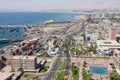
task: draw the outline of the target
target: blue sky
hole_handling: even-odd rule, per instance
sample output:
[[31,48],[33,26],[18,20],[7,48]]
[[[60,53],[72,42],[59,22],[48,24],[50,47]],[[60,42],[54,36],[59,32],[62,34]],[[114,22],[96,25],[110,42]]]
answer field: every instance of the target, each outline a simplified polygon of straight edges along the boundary
[[1,8],[0,6],[0,11],[37,11],[42,10],[57,9],[86,9],[101,8],[99,9],[106,8],[119,8],[120,6],[120,0],[0,0],[0,4]]

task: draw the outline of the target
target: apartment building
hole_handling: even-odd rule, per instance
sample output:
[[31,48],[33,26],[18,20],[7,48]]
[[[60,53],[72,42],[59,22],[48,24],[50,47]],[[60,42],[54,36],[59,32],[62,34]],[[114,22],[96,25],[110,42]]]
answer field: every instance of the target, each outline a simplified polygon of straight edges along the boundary
[[34,71],[36,69],[37,65],[37,57],[35,56],[13,56],[12,61],[12,67],[11,67],[13,71],[18,71],[19,69],[23,69],[25,71]]

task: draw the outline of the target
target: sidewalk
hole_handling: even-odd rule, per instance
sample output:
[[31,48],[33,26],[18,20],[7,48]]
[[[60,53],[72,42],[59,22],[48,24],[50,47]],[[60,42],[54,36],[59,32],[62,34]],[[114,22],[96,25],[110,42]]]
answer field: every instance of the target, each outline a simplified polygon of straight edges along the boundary
[[83,66],[82,67],[83,63],[83,59],[81,62],[82,62],[79,67],[79,80],[83,80],[82,72]]

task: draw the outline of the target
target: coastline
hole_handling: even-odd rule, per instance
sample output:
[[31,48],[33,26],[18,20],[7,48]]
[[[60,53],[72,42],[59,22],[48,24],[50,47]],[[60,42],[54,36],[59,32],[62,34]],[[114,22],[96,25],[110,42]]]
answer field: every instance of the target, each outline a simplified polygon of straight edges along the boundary
[[[74,14],[75,13],[75,14],[77,14],[77,15],[72,16],[76,21],[80,21],[80,19],[81,17],[80,16],[85,16],[85,15],[81,15],[80,13],[74,12],[74,13],[73,12],[37,12],[37,13],[48,13],[49,14],[49,13],[51,14],[52,13],[54,14],[54,13],[61,13],[64,14],[65,13],[65,14],[69,14],[69,13],[72,14],[73,13]],[[7,43],[8,45],[6,45],[6,43],[3,42],[3,44],[0,44],[0,45],[3,45],[3,47],[2,46],[0,46],[0,49],[7,48],[7,46],[10,46],[11,44],[9,44],[9,42]],[[66,21],[62,20],[62,21],[54,21],[54,23],[61,23],[62,24],[62,22],[74,22],[74,21],[67,21],[67,20]],[[37,25],[37,24],[43,24],[44,22],[40,22],[35,24],[26,24],[26,25]],[[36,13],[36,12],[25,12],[25,13]],[[18,24],[13,24],[13,25],[10,25],[10,26],[13,26]],[[24,12],[17,12],[17,13],[24,13]],[[24,25],[25,26],[25,24],[20,24],[20,25]],[[5,26],[5,25],[0,25],[0,26]],[[12,12],[12,13],[16,13],[16,12]],[[7,24],[9,26],[9,25]],[[0,12],[1,13],[1,12]],[[8,13],[9,13],[9,12]],[[10,12],[11,13],[11,12]],[[0,42],[1,43],[1,42]],[[4,46],[5,45],[5,46]]]
[[[3,15],[1,16],[0,17],[0,25],[28,25],[26,24],[34,25],[39,23],[43,23],[47,20],[50,20],[51,19],[55,21],[55,22],[70,21],[76,21],[75,16],[84,15],[76,12],[53,12],[47,11],[49,12],[45,11],[47,12],[0,12],[0,15]],[[2,20],[5,19],[5,21]]]

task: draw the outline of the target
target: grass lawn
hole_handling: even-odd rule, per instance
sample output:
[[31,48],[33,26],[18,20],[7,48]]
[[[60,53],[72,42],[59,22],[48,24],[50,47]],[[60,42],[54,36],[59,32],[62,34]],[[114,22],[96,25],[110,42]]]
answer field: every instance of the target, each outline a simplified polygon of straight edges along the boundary
[[[66,71],[60,71],[57,73],[57,77],[56,80],[62,80],[63,76],[64,78],[64,72]],[[65,70],[66,66],[65,59],[64,61],[63,59],[62,64],[59,70]]]
[[25,74],[23,75],[25,78],[30,77],[35,75],[33,74]]
[[91,76],[89,72],[84,68],[83,69],[82,73],[83,77],[83,80],[91,80]]
[[72,79],[70,80],[79,80],[79,67],[77,67],[73,65],[72,68],[72,77],[71,75]]
[[74,56],[75,48],[71,48],[70,51],[71,55]]
[[48,71],[49,68],[47,67],[43,69],[42,68],[41,72],[44,73],[47,71]]

